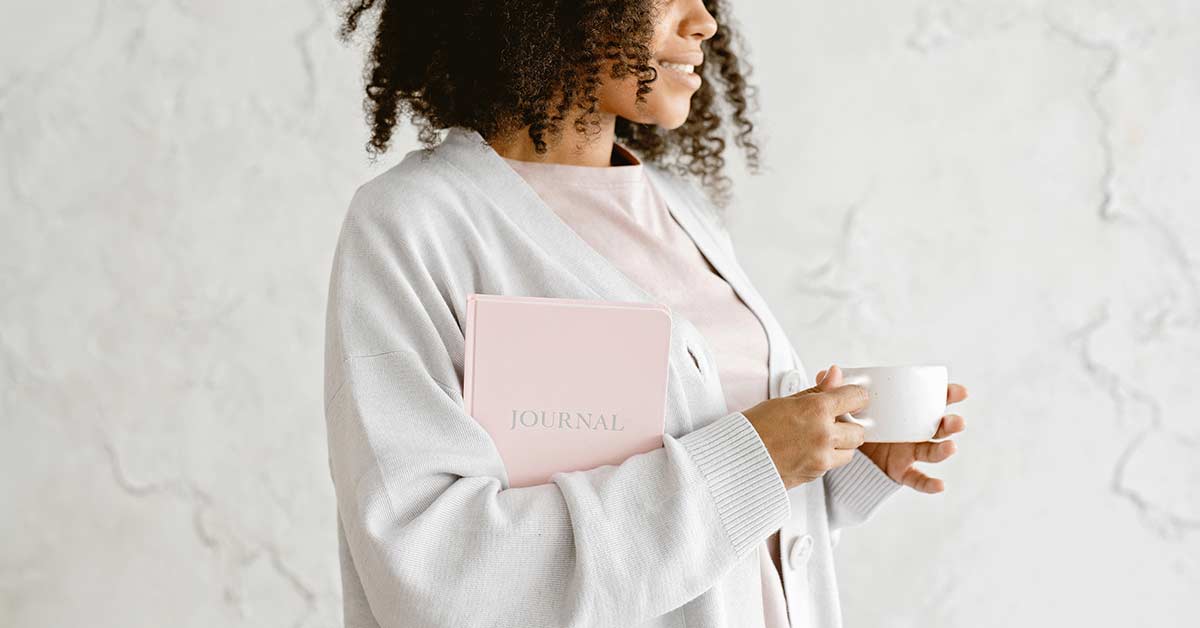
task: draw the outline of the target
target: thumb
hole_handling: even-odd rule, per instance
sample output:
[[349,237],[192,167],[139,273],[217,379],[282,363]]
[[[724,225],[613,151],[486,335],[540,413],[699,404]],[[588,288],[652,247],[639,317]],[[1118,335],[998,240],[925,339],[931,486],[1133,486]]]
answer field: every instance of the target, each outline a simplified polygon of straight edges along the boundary
[[824,369],[818,372],[815,379],[816,382],[814,386],[794,394],[796,396],[829,391],[841,384],[842,374],[840,370],[836,365],[832,365],[829,369]]
[[820,371],[817,376],[815,389],[821,391],[829,391],[843,384],[843,374],[840,368],[836,364],[832,364],[829,369]]

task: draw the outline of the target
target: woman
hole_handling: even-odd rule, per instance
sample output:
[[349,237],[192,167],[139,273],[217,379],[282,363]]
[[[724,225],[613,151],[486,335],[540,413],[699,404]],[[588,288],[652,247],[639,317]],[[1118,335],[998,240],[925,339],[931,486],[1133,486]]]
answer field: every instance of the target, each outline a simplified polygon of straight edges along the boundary
[[[841,625],[831,551],[841,528],[862,523],[903,484],[933,494],[943,485],[912,467],[914,461],[940,462],[955,451],[952,441],[864,445],[862,427],[833,419],[866,403],[862,387],[842,385],[840,368],[821,370],[813,387],[785,334],[736,261],[731,241],[711,203],[684,174],[696,174],[720,197],[722,151],[712,78],[721,78],[741,144],[754,162],[742,75],[718,1],[676,0],[669,2],[576,2],[355,3],[345,15],[343,35],[351,35],[368,9],[380,9],[369,61],[367,101],[374,152],[385,151],[399,110],[410,111],[426,145],[356,190],[339,239],[330,282],[327,337],[326,406],[331,472],[336,490],[346,625],[400,627],[768,627]],[[502,464],[485,431],[464,412],[461,387],[465,297],[471,292],[667,303],[673,313],[665,446],[614,465],[558,475],[541,486],[508,489]],[[935,439],[963,430],[962,417],[946,415]],[[668,155],[683,155],[690,166],[667,169]],[[949,386],[949,403],[966,397],[961,385]]]

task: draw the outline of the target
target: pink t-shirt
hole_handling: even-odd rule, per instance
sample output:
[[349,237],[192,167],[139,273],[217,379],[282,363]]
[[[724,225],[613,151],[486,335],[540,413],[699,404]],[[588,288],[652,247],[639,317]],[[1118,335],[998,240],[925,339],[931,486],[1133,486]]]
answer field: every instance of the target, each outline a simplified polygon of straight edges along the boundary
[[[768,398],[768,344],[762,324],[715,270],[672,216],[636,156],[619,144],[614,144],[612,162],[624,165],[594,167],[504,159],[562,220],[641,288],[696,325],[712,349],[724,395],[730,410],[745,410]],[[767,628],[789,628],[785,600],[778,567],[778,531],[759,547],[764,614]]]

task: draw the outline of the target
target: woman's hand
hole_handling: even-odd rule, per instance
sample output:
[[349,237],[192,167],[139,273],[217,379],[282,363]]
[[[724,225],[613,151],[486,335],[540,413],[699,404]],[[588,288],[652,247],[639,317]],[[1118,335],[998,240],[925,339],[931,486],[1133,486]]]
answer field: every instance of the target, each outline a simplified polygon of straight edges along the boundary
[[[864,443],[858,448],[895,482],[909,486],[916,490],[927,493],[937,493],[944,490],[944,480],[931,478],[913,466],[914,462],[941,462],[956,452],[956,444],[950,440],[936,442],[930,441],[911,443]],[[956,413],[943,416],[933,439],[943,438],[965,430],[965,419]],[[840,368],[833,364],[827,373],[824,369],[817,374],[817,388],[821,390],[831,390],[841,386],[843,373]],[[947,404],[963,401],[967,396],[966,388],[959,384],[949,383],[947,390]]]
[[856,449],[862,444],[865,430],[861,425],[836,420],[837,415],[860,410],[867,405],[869,398],[866,388],[855,385],[843,385],[835,388],[831,386],[821,389],[815,386],[788,396],[766,400],[743,412],[760,435],[787,489],[819,478],[829,469],[850,463]]

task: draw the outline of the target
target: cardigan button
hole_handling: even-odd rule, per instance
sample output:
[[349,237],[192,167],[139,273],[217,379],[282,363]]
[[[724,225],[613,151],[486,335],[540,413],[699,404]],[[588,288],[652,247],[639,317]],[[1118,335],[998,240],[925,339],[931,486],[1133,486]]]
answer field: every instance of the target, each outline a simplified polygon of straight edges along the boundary
[[780,382],[780,387],[779,396],[789,396],[803,390],[804,380],[802,372],[797,369],[792,369],[783,373]]
[[794,570],[799,568],[805,564],[810,557],[814,541],[810,534],[806,534],[802,536],[792,539],[788,552],[788,564],[789,568]]

